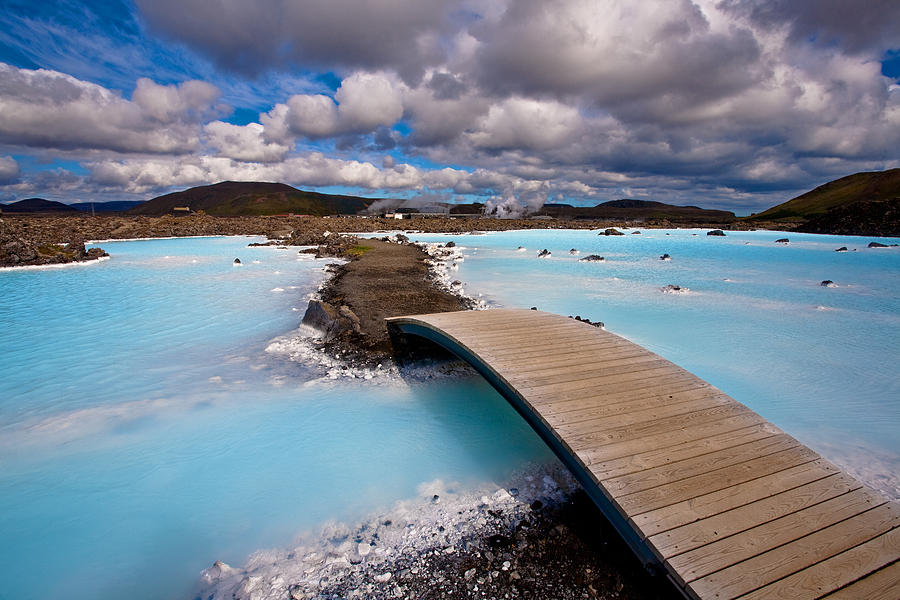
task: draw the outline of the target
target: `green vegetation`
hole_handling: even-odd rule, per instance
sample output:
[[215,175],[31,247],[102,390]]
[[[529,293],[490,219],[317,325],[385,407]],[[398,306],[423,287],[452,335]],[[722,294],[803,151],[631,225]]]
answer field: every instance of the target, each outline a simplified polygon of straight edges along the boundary
[[762,212],[745,218],[752,221],[767,220],[803,221],[819,215],[823,215],[833,209],[864,201],[869,202],[891,200],[900,196],[900,169],[892,169],[887,171],[858,173],[829,182],[793,199]]
[[173,213],[175,207],[188,207],[195,213],[201,210],[212,216],[258,216],[291,214],[321,216],[344,214],[355,214],[366,209],[374,200],[353,196],[332,195],[299,190],[285,184],[260,182],[235,182],[227,181],[212,185],[196,187],[154,198],[130,210],[129,214],[158,216]]
[[373,249],[371,246],[359,245],[355,245],[347,250],[345,253],[348,257],[353,258],[358,258],[367,252]]

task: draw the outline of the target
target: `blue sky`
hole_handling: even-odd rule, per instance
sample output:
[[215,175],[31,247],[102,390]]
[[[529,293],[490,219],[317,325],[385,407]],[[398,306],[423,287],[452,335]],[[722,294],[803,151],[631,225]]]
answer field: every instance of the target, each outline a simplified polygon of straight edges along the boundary
[[840,0],[674,0],[651,2],[582,0],[390,0],[361,4],[348,0],[264,0],[251,4],[237,0],[155,0],[39,3],[7,0],[0,9],[0,202],[36,196],[65,201],[144,199],[169,191],[228,179],[280,181],[302,188],[384,197],[485,201],[513,212],[549,201],[591,205],[623,196],[721,208],[744,214],[771,206],[827,181],[853,172],[900,167],[900,3],[882,0],[859,3]]

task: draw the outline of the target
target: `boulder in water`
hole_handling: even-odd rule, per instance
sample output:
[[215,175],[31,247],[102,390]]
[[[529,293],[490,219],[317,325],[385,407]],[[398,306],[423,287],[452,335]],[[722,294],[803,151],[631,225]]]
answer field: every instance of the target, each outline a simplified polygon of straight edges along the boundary
[[635,234],[641,234],[641,231],[636,231],[632,232],[633,236]]
[[889,245],[874,241],[869,243],[867,247],[870,248],[879,248],[896,247],[899,245],[897,244],[891,244]]
[[672,284],[669,284],[660,289],[663,293],[677,294],[689,292],[689,288],[684,287]]
[[775,243],[784,244],[788,244],[789,242],[789,238],[780,238],[775,241]]
[[831,280],[822,280],[819,286],[832,288],[837,287],[835,283]]
[[537,255],[538,258],[546,258],[552,256],[551,252],[547,249],[542,249]]
[[605,262],[605,257],[594,254],[592,254],[579,259],[579,262]]
[[579,254],[579,251],[577,249],[573,248],[569,251],[570,256],[571,255],[575,255]]
[[610,236],[618,236],[625,235],[624,233],[614,228],[609,228],[604,231],[601,235]]
[[449,241],[443,246],[446,248],[452,248],[456,246],[455,242],[451,241]]
[[671,259],[671,257],[667,252],[659,257],[661,261],[670,261]]
[[242,263],[240,259],[239,258],[235,258],[233,262],[233,265],[241,265]]
[[301,324],[309,326],[322,333],[325,341],[330,341],[349,333],[360,333],[359,319],[348,306],[344,305],[337,308],[326,302],[319,300],[310,300]]
[[846,246],[843,246],[835,250],[835,252],[847,252],[848,250]]
[[706,236],[724,236],[726,235],[723,230],[717,229],[716,230],[712,230],[707,232]]

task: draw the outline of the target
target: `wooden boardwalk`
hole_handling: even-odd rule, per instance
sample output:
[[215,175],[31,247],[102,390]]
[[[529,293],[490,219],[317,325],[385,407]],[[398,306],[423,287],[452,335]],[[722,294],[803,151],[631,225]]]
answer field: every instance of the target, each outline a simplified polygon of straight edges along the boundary
[[900,599],[900,504],[885,499],[721,391],[670,362],[625,339],[582,322],[549,313],[517,309],[414,315],[387,320],[398,343],[415,335],[432,340],[471,364],[495,386],[554,450],[640,558],[650,567],[662,569],[687,597],[707,599]]

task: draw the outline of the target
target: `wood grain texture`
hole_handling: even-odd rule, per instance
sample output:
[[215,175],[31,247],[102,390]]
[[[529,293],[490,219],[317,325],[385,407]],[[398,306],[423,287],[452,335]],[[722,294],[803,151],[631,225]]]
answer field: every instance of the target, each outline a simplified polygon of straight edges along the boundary
[[900,541],[900,505],[883,498],[722,391],[659,356],[612,333],[560,315],[519,309],[499,309],[401,317],[388,320],[402,331],[404,326],[450,348],[481,371],[517,408],[573,470],[605,513],[614,517],[620,532],[639,556],[653,557],[688,598],[869,598],[900,599]]

